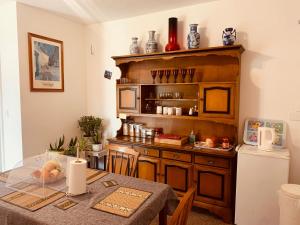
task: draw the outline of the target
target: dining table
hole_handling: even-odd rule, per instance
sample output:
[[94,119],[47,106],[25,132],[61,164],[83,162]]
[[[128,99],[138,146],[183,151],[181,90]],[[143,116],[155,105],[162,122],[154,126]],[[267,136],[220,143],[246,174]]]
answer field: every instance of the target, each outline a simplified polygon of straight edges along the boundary
[[[4,201],[0,200],[0,224],[3,225],[149,225],[155,217],[159,215],[159,225],[167,225],[167,215],[172,215],[178,204],[178,199],[174,191],[169,185],[165,184],[112,173],[111,172],[87,186],[88,193],[76,196],[71,196],[63,195],[63,197],[35,211],[31,211],[9,203]],[[97,203],[121,187],[131,188],[152,193],[129,218],[107,212],[96,210],[92,207]],[[56,207],[56,204],[65,200],[71,200],[77,204],[65,210]],[[0,197],[10,194],[14,191],[6,186],[6,183],[0,181]],[[118,185],[106,187],[103,184],[104,181],[113,181]]]

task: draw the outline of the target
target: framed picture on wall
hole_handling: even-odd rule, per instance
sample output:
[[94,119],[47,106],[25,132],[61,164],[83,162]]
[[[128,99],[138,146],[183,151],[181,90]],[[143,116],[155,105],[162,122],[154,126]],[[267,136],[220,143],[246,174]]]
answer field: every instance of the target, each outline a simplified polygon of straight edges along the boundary
[[31,91],[44,92],[64,92],[64,72],[63,49],[63,42],[61,41],[46,37],[31,33],[28,33],[29,60],[30,85]]

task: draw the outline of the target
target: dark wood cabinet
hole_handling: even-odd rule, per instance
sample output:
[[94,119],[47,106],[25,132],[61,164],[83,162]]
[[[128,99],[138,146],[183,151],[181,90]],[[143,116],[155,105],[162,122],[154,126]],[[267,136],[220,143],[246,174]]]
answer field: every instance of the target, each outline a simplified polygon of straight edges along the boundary
[[175,190],[181,192],[186,192],[191,185],[192,183],[192,165],[190,164],[182,163],[170,160],[162,160],[161,167],[161,181],[169,185]]
[[173,149],[165,145],[161,146],[148,144],[144,145],[139,141],[125,137],[121,137],[109,140],[109,144],[119,144],[124,145],[126,139],[129,147],[131,144],[133,148],[141,154],[139,158],[136,176],[142,179],[146,179],[152,181],[165,183],[171,186],[180,197],[187,191],[190,186],[195,185],[197,189],[195,194],[194,205],[200,207],[205,208],[222,218],[225,222],[232,223],[233,213],[234,193],[235,167],[236,153],[233,151],[229,152],[215,151],[206,149],[200,150],[193,150],[188,146],[184,146]]
[[235,83],[216,83],[213,82],[209,83],[200,83],[200,115],[210,117],[223,117],[234,118],[234,107],[235,103],[234,103],[236,95],[235,90]]
[[140,156],[138,162],[137,177],[143,179],[145,179],[156,182],[159,182],[160,178],[160,159],[159,159],[148,157]]
[[139,113],[140,111],[140,86],[136,85],[118,85],[117,90],[117,113]]
[[194,169],[194,177],[197,188],[195,200],[203,202],[211,203],[222,206],[230,206],[230,176],[229,171],[223,169],[205,166],[200,166],[196,165]]
[[[237,144],[239,125],[239,98],[241,58],[244,48],[240,45],[233,45],[167,52],[147,54],[112,56],[121,71],[121,79],[117,81],[117,114],[124,113],[136,123],[143,124],[144,127],[163,128],[164,134],[174,134],[187,137],[193,130],[196,134],[201,134],[201,140],[211,136],[216,137],[220,140],[224,137],[228,137],[232,145]],[[232,222],[234,211],[235,179],[235,167],[236,153],[209,149],[195,149],[190,145],[179,146],[158,144],[149,139],[119,136],[115,139],[111,139],[110,143],[128,144],[141,154],[138,164],[137,177],[148,180],[162,182],[170,185],[180,195],[187,191],[190,185],[197,185],[197,190],[193,205],[206,209],[219,216],[226,222]],[[182,114],[169,113],[169,115],[157,112],[157,106],[177,108]],[[165,73],[162,77],[151,77],[151,71],[160,71]],[[132,83],[124,84],[120,82],[127,79]],[[172,75],[166,77],[167,72]],[[120,129],[119,134],[123,134]]]

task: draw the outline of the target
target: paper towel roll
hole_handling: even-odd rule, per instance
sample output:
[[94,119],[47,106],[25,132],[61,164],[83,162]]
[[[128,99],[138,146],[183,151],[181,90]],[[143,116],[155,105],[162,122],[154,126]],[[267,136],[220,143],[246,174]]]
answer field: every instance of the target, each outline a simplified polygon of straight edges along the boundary
[[68,183],[67,183],[69,187],[68,193],[72,195],[79,195],[85,193],[86,193],[86,175],[87,161],[83,159],[76,159],[72,161],[71,160],[69,167],[69,174]]

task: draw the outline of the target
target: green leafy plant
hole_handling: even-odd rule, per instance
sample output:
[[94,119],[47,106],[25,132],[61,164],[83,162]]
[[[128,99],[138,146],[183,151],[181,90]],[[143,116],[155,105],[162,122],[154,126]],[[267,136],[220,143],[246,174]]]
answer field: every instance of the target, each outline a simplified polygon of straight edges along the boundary
[[79,139],[78,142],[79,151],[86,151],[90,150],[90,143],[89,145],[88,140],[82,137],[82,138]]
[[93,136],[93,144],[101,144],[101,136],[100,138],[101,134],[100,136],[98,132],[94,135],[96,136]]
[[52,151],[56,151],[60,152],[64,151],[64,148],[63,147],[65,139],[64,134],[61,138],[60,137],[58,142],[57,144],[57,140],[54,144],[53,146],[50,142],[49,150]]
[[70,143],[69,141],[68,147],[66,150],[65,148],[64,155],[76,156],[77,149],[76,148],[77,141],[77,137],[73,138],[71,138]]
[[84,134],[82,135],[85,137],[92,137],[100,130],[102,123],[102,119],[98,118],[99,117],[89,116],[82,116],[78,121],[79,126],[81,130]]

